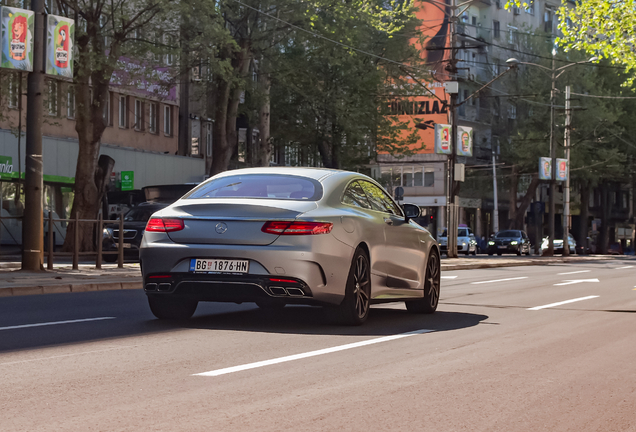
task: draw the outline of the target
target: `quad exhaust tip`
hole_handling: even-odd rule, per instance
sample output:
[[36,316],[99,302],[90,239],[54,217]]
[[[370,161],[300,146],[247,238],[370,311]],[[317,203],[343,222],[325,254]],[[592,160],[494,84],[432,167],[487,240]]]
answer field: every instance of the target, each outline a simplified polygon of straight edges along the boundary
[[303,290],[299,288],[290,288],[278,287],[274,286],[269,288],[270,292],[274,295],[281,296],[291,296],[295,297],[300,296],[304,296],[305,294]]

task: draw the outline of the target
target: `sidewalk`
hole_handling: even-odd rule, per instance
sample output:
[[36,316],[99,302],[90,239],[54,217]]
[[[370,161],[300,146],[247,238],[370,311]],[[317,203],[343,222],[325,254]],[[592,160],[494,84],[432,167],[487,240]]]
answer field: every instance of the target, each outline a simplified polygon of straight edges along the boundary
[[[0,262],[0,297],[46,294],[131,289],[142,289],[142,281],[139,263],[130,263],[124,264],[124,268],[119,269],[116,264],[103,264],[101,271],[96,269],[94,264],[79,264],[79,270],[73,270],[71,264],[60,264],[53,271],[32,272],[20,271],[20,261]],[[542,265],[562,263],[578,263],[614,260],[623,260],[631,263],[636,261],[636,257],[630,256],[608,256],[604,255],[561,257],[519,257],[515,256],[505,257],[483,256],[465,257],[454,259],[442,258],[441,265],[443,271],[476,269],[519,266]]]

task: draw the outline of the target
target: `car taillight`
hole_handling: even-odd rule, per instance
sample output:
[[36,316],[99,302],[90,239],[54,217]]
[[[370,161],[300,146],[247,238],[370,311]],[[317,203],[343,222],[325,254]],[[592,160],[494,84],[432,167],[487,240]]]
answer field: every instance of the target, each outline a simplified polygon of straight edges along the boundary
[[151,218],[148,222],[145,229],[146,231],[155,232],[170,232],[179,231],[184,229],[184,223],[182,219],[169,219],[155,218]]
[[287,221],[269,221],[264,224],[261,231],[266,233],[280,235],[309,235],[326,234],[330,233],[333,227],[333,223],[323,222],[311,222],[295,221],[291,222]]

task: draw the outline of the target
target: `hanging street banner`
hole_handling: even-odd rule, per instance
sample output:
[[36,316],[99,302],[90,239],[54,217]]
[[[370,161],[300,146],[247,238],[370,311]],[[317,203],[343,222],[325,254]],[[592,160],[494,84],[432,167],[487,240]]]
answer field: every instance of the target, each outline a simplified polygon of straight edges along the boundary
[[458,133],[457,140],[457,155],[462,156],[473,157],[473,131],[471,127],[457,126]]
[[46,74],[64,77],[71,79],[73,78],[73,57],[74,35],[74,20],[56,15],[47,15],[47,38],[46,61]]
[[556,161],[557,165],[556,176],[556,180],[559,181],[566,181],[568,177],[569,172],[569,168],[567,159],[563,159],[557,158]]
[[452,130],[450,125],[442,124],[435,124],[434,128],[435,138],[435,142],[434,142],[436,154],[452,154],[451,141],[450,143],[451,130]]
[[5,68],[24,71],[33,71],[33,45],[34,23],[34,14],[32,11],[3,6],[0,11],[2,51],[0,67]]
[[540,157],[539,160],[539,179],[542,180],[550,180],[552,177],[552,166],[551,158],[547,157]]

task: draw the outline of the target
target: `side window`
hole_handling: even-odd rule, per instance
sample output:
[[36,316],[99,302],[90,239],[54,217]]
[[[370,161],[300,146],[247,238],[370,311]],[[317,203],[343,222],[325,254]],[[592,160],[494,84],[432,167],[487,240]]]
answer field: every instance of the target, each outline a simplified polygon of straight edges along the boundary
[[361,181],[360,183],[373,209],[379,211],[397,215],[401,215],[402,213],[395,203],[388,197],[384,191],[377,186],[367,181]]
[[358,182],[354,180],[347,188],[344,194],[342,202],[345,204],[361,208],[372,209],[366,197],[364,192]]

